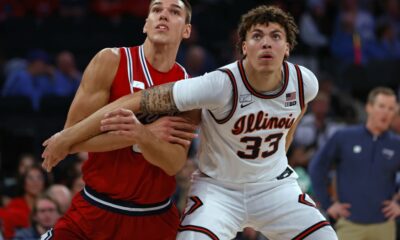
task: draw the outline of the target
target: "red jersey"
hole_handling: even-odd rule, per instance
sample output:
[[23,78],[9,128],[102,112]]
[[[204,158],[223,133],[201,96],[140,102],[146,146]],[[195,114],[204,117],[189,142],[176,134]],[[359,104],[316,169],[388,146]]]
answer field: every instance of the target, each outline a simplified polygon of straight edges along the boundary
[[[169,176],[160,168],[151,164],[145,160],[142,154],[134,151],[132,147],[128,147],[123,149],[108,152],[94,153],[89,153],[89,158],[84,164],[82,169],[83,173],[83,178],[87,186],[99,193],[105,194],[112,199],[131,201],[142,204],[160,202],[168,198],[174,193],[176,185],[174,176]],[[169,82],[173,82],[187,77],[186,71],[183,67],[176,63],[170,71],[164,73],[156,70],[145,60],[142,46],[127,48],[120,48],[120,63],[115,77],[112,84],[109,103],[127,94],[134,94],[142,89]],[[138,116],[138,119],[144,124],[154,121],[160,116]]]

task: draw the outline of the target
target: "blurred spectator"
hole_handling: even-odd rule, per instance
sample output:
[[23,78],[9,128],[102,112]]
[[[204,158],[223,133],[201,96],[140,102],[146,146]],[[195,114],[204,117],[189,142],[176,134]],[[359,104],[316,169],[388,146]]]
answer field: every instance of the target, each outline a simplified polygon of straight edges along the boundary
[[304,146],[296,146],[294,143],[289,149],[287,154],[289,166],[290,165],[298,175],[297,181],[302,191],[303,192],[309,194],[311,197],[313,194],[310,177],[306,169],[307,169],[311,155],[310,157],[309,151],[306,151]]
[[66,18],[70,18],[79,19],[84,17],[87,13],[87,7],[88,1],[86,0],[60,0],[59,3],[60,4],[59,9],[60,16]]
[[36,18],[40,19],[52,16],[57,12],[59,0],[30,0],[28,1],[24,1],[24,5],[28,13],[32,14]]
[[74,195],[77,194],[82,190],[85,185],[82,174],[76,174],[71,180],[70,188],[72,196],[76,196]]
[[193,77],[201,75],[208,71],[214,70],[215,66],[215,62],[211,56],[211,55],[207,53],[206,49],[201,46],[197,45],[192,45],[187,48],[185,58],[185,66],[187,70]]
[[49,92],[49,77],[50,71],[48,63],[49,63],[49,57],[47,53],[41,50],[34,50],[28,53],[28,65],[23,69],[13,72],[8,75],[2,91],[2,96],[25,96],[31,99],[33,108],[37,110],[39,107],[40,99],[43,93]]
[[71,191],[65,186],[61,184],[52,184],[54,185],[50,186],[46,193],[47,193],[47,195],[53,199],[58,203],[61,212],[63,215],[70,206],[72,198],[71,193]]
[[5,211],[12,217],[7,219],[3,219],[4,229],[4,237],[9,238],[13,237],[16,229],[20,228],[29,227],[30,225],[29,217],[30,215],[37,197],[42,194],[48,185],[47,175],[42,168],[38,165],[32,165],[21,178],[19,182],[20,186],[20,193],[18,197],[11,199],[7,206],[5,207]]
[[391,24],[387,19],[383,19],[377,23],[376,32],[377,39],[376,46],[376,51],[374,51],[374,58],[382,60],[389,59],[400,59],[400,36],[396,35],[396,31],[395,26]]
[[29,153],[23,153],[18,160],[18,167],[16,175],[12,176],[9,177],[4,179],[4,193],[5,197],[16,197],[17,193],[17,189],[18,179],[22,177],[27,171],[30,168],[35,164],[36,160],[33,154]]
[[328,26],[323,25],[326,21],[325,15],[326,11],[325,7],[325,1],[321,0],[308,0],[308,9],[302,14],[299,25],[300,31],[300,38],[311,50],[317,51],[328,46],[329,42],[328,36],[323,31]]
[[309,156],[311,156],[314,152],[316,150],[323,146],[329,137],[336,131],[343,126],[331,119],[329,115],[330,107],[330,99],[328,95],[324,92],[320,91],[317,95],[315,99],[310,103],[310,112],[305,115],[300,122],[294,137],[294,143],[298,146],[303,146],[308,151],[310,151]]
[[[337,220],[336,229],[340,240],[360,240],[364,239],[383,240],[395,240],[395,224],[394,219],[400,215],[400,208],[396,198],[396,174],[400,168],[400,137],[389,130],[390,125],[396,113],[397,105],[394,91],[388,88],[379,87],[372,90],[369,95],[366,110],[368,115],[366,124],[354,126],[338,131],[317,153],[311,161],[309,170],[315,194],[322,206],[332,218]],[[328,183],[327,179],[328,173],[333,164],[335,166],[337,178],[336,184],[337,192],[337,199],[331,199],[327,191]]]
[[356,65],[365,64],[371,56],[373,49],[373,45],[375,38],[374,32],[375,22],[373,17],[370,13],[359,8],[358,0],[341,0],[341,5],[335,26],[335,29],[332,37],[331,46],[332,55],[343,62],[348,64],[352,63]]
[[53,93],[58,96],[73,96],[78,88],[82,77],[82,73],[77,69],[74,56],[71,52],[67,51],[62,51],[57,55],[56,62],[56,69],[54,74],[55,88]]
[[58,204],[57,201],[46,195],[42,195],[37,198],[33,207],[31,221],[31,227],[17,230],[15,235],[14,240],[25,240],[40,239],[41,235],[45,233],[45,232],[53,227],[57,220],[61,217],[62,213]]
[[[328,98],[330,103],[329,110],[329,116],[334,120],[339,122],[350,123],[354,123],[358,122],[360,114],[359,111],[364,111],[364,107],[343,90],[338,88],[335,84],[335,80],[331,74],[324,72],[318,73],[319,85],[319,91],[325,93]],[[362,110],[357,110],[360,108]]]
[[91,6],[94,12],[96,12],[98,15],[110,18],[114,20],[119,19],[125,11],[124,7],[124,0],[96,0],[91,2]]
[[1,1],[0,2],[0,22],[1,22],[8,19],[9,18],[21,17],[25,16],[26,12],[26,11],[23,0],[3,0]]

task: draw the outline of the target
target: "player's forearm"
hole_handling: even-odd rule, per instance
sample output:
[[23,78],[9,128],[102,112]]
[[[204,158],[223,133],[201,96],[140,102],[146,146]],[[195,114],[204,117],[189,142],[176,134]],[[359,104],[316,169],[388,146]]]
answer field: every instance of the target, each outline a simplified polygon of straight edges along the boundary
[[139,105],[141,97],[141,92],[131,95],[127,95],[103,107],[88,117],[79,122],[71,127],[64,129],[61,133],[64,140],[68,142],[71,146],[80,143],[100,134],[100,123],[106,113],[119,108],[124,108],[129,109],[137,113],[140,109]]
[[177,109],[172,96],[172,92],[173,84],[165,84],[144,90],[140,92],[122,97],[98,110],[88,117],[69,128],[64,129],[61,133],[64,140],[71,146],[84,141],[100,134],[100,122],[103,118],[105,114],[119,108],[123,108],[131,110],[136,113],[139,112],[150,114],[151,113],[161,113],[176,112]]
[[136,144],[133,140],[123,136],[115,135],[105,133],[100,135],[99,135],[89,139],[83,142],[73,145],[71,149],[71,154],[79,152],[102,152],[111,151],[127,147]]
[[152,133],[148,132],[148,137],[144,138],[143,141],[138,141],[138,145],[145,159],[152,164],[159,167],[165,171],[168,175],[172,176],[181,170],[184,165],[187,158],[187,153],[188,149],[178,144],[173,144],[159,139],[155,137]]

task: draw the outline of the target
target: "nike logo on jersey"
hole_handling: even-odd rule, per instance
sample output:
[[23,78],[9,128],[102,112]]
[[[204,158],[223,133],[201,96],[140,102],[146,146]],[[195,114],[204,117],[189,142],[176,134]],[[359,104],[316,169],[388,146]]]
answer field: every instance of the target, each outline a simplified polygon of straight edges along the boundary
[[241,105],[240,104],[241,108],[242,108],[246,107],[255,102],[253,101],[254,102],[249,102],[244,104],[243,102]]

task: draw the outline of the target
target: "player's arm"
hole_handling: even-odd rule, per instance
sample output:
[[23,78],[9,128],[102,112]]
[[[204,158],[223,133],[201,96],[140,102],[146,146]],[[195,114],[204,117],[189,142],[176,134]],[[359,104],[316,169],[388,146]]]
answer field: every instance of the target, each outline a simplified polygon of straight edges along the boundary
[[289,130],[289,131],[286,137],[285,148],[286,152],[287,152],[293,140],[295,131],[296,131],[297,127],[301,120],[307,110],[307,105],[306,105],[301,112],[299,116]]
[[[113,132],[109,132],[105,131],[101,134],[91,138],[83,142],[73,145],[71,149],[71,153],[82,152],[80,151],[98,152],[111,151],[131,146],[136,144],[136,139],[133,134],[127,134],[133,132],[134,116],[130,110],[120,109],[114,113],[112,118],[116,120],[113,127],[114,128]],[[152,123],[144,125],[145,128],[152,133],[152,138],[165,141],[174,144],[179,144],[183,146],[190,146],[191,140],[197,136],[194,132],[196,130],[197,126],[191,118],[186,116],[189,114],[185,112],[180,116],[166,116],[159,119]],[[120,134],[115,134],[118,130]]]
[[[207,77],[203,76],[192,80],[179,81],[175,83],[164,84],[140,91],[136,94],[124,96],[105,106],[88,117],[69,128],[65,129],[48,142],[45,150],[42,155],[45,159],[48,159],[48,165],[44,166],[49,170],[59,161],[60,156],[60,152],[70,151],[72,146],[100,133],[100,123],[103,117],[107,117],[107,114],[117,109],[122,108],[128,109],[136,113],[141,112],[146,114],[167,113],[205,108],[210,109],[225,103],[232,93],[228,87],[232,88],[231,83],[224,73],[215,72]],[[175,91],[179,92],[179,96],[192,96],[183,99],[180,110],[178,110],[173,93]],[[179,90],[174,88],[174,84],[179,84],[184,87]],[[215,91],[199,91],[199,89],[212,89]],[[182,91],[183,88],[188,91]],[[224,94],[226,91],[228,95]]]
[[[117,49],[106,48],[98,52],[89,63],[85,70],[79,87],[69,110],[64,128],[67,129],[86,118],[88,116],[108,103],[109,99],[110,88],[119,64],[119,53]],[[60,140],[57,155],[57,162],[62,160],[69,153],[69,149],[65,147],[63,149],[63,143]],[[59,133],[58,133],[49,138],[53,140],[58,140]],[[46,168],[47,163],[46,158],[42,166]],[[47,145],[48,139],[43,145]],[[44,158],[45,153],[41,154]]]
[[[145,128],[143,128],[143,134],[137,138],[137,144],[146,160],[152,164],[159,167],[165,171],[169,175],[174,175],[181,170],[185,163],[187,158],[189,148],[189,144],[184,145],[178,144],[172,144],[168,142],[156,137],[152,132]],[[200,110],[193,111],[182,113],[195,124],[199,123],[200,119]]]
[[318,92],[318,81],[315,75],[308,69],[304,67],[300,66],[300,69],[303,83],[304,99],[299,99],[299,101],[304,101],[304,107],[301,112],[299,116],[294,123],[290,129],[286,137],[285,149],[286,151],[287,152],[293,140],[296,129],[302,118],[303,117],[307,110],[308,103],[313,100],[316,96]]
[[118,67],[119,61],[119,53],[117,49],[112,49],[108,48],[102,50],[95,55],[88,65],[83,74],[81,82],[68,113],[66,122],[64,127],[67,128],[75,124],[88,116],[108,103],[110,88]]

